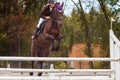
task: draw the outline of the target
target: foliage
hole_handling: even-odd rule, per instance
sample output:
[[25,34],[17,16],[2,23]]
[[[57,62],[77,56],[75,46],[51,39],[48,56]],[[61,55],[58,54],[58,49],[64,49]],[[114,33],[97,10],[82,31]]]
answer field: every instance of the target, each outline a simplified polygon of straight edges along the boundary
[[[118,5],[118,1],[116,0],[112,1],[108,0],[104,1],[102,0],[98,0],[99,4],[100,4],[99,6],[99,10],[96,10],[95,6],[94,8],[94,4],[91,6],[86,6],[89,7],[89,12],[85,13],[85,15],[84,15],[87,21],[88,22],[84,24],[87,25],[88,23],[88,27],[90,31],[90,33],[88,33],[92,36],[90,37],[91,39],[91,43],[94,44],[94,45],[92,47],[91,45],[91,50],[94,49],[94,46],[95,45],[97,44],[101,45],[101,56],[104,57],[109,57],[109,37],[110,21],[110,17],[113,16],[111,17],[116,16],[112,13],[118,13],[118,10],[120,9],[116,9],[116,10],[110,7],[111,6],[116,6]],[[74,4],[75,4],[77,9],[73,10],[73,12],[71,16],[72,17],[76,18],[74,19],[73,19],[74,21],[72,21],[68,22],[72,24],[72,22],[73,22],[73,23],[74,27],[76,24],[76,23],[80,23],[84,20],[82,18],[81,20],[80,17],[83,13],[84,12],[86,12],[85,9],[82,8],[83,5],[79,5],[81,4],[81,1],[84,5],[84,1],[82,0],[78,0],[78,3],[76,3],[72,0]],[[83,35],[81,36],[84,36],[82,38],[83,42],[85,41],[85,37],[84,32],[85,34],[84,27],[83,25],[79,25],[79,28],[75,27],[75,28],[80,31],[77,31],[80,33],[81,30],[83,32],[81,32],[82,34],[80,35],[79,36]],[[115,31],[118,35],[119,34],[119,30],[118,28],[114,28],[117,30]],[[104,64],[104,62],[100,62],[102,63],[101,66],[101,67],[105,68],[104,67],[106,68],[106,66],[102,64]],[[119,26],[119,23],[115,23],[114,25]],[[76,20],[75,19],[76,19],[80,19],[79,21],[74,22]],[[87,47],[85,50],[86,54],[87,52],[86,53],[87,49]],[[74,14],[77,12],[77,13],[75,16]],[[108,66],[107,66],[108,68],[110,67]],[[88,5],[90,5],[89,3]],[[82,12],[80,11],[84,11]]]
[[0,48],[1,48],[0,50],[1,56],[15,56],[19,55],[24,56],[28,56],[30,51],[31,41],[31,37],[32,33],[36,26],[35,26],[38,20],[40,11],[43,6],[43,4],[44,6],[46,2],[47,4],[47,0],[0,0]]

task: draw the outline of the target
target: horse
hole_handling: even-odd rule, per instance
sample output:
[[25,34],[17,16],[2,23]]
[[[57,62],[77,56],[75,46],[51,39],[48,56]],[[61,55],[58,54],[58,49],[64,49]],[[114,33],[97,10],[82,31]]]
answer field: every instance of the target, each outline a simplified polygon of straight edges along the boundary
[[[61,38],[62,40],[61,33],[61,29],[63,22],[63,10],[59,10],[60,8],[63,9],[62,8],[64,4],[64,3],[58,5],[58,2],[57,4],[53,11],[52,10],[51,18],[47,20],[46,19],[44,23],[43,27],[44,25],[42,32],[39,34],[38,34],[37,38],[33,38],[32,40],[31,51],[31,57],[48,57],[51,51],[56,50],[56,51],[59,50],[60,46]],[[37,67],[38,66],[41,70],[43,66],[43,61],[38,61]],[[34,67],[34,61],[32,61],[32,70]],[[57,42],[57,46],[54,45],[55,40]],[[42,74],[43,73],[38,73],[38,76],[41,76]],[[31,72],[30,74],[32,77],[33,73],[33,72]]]

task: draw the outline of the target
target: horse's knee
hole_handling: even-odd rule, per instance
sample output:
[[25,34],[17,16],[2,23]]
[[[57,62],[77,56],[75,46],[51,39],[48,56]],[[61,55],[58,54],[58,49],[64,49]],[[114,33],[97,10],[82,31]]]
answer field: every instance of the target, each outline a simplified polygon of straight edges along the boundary
[[53,35],[49,35],[50,40],[54,40],[55,38]]
[[57,46],[55,49],[55,51],[58,51],[60,48],[60,46]]
[[58,39],[63,39],[64,36],[61,34],[58,36]]

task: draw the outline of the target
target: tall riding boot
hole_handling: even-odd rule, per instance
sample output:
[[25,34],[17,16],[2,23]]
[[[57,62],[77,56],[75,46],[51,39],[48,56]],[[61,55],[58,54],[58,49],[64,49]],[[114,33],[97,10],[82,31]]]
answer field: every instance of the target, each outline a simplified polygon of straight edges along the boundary
[[32,39],[37,37],[38,35],[38,31],[39,33],[40,28],[36,28],[35,32],[33,34]]

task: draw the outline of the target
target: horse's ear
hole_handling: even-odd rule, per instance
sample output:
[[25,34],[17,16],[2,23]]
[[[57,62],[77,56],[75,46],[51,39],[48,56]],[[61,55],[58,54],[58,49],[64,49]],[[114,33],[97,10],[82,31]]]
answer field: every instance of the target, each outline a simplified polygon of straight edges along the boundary
[[57,2],[56,2],[55,6],[58,11],[61,12],[63,11],[64,2],[61,3]]
[[60,4],[60,2],[56,2],[55,5],[55,7],[58,7]]
[[60,7],[63,9],[64,3],[63,1]]

